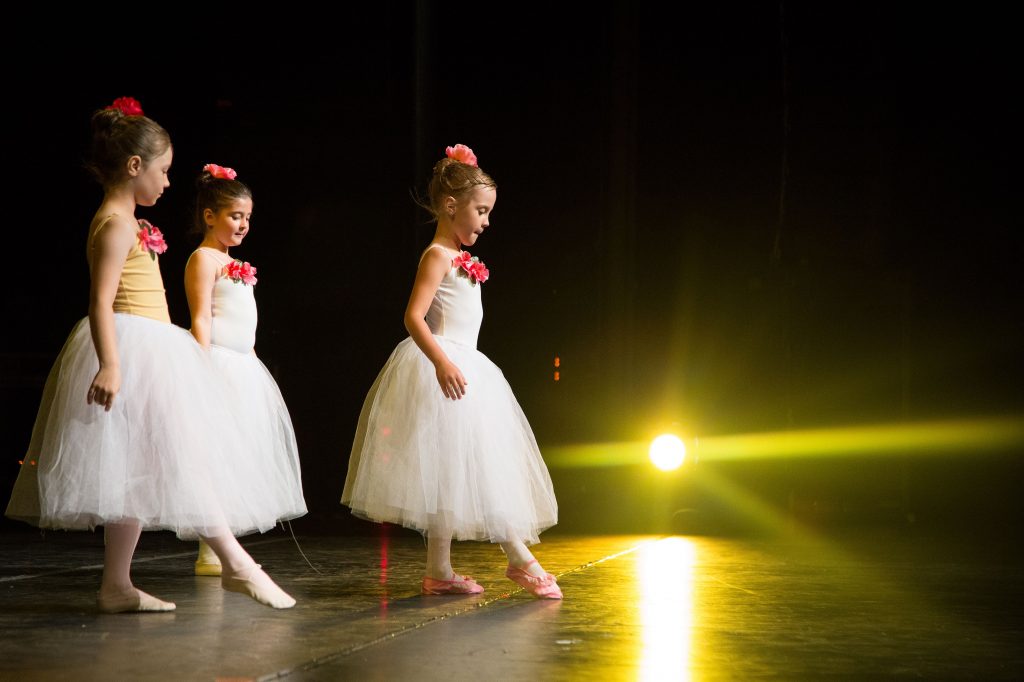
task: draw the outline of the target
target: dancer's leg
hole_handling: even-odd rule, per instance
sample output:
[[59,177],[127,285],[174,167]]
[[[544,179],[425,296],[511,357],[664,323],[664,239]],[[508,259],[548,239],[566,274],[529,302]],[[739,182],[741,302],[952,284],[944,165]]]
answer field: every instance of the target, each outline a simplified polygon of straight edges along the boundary
[[426,574],[422,582],[422,593],[430,595],[459,594],[480,594],[485,589],[469,577],[456,574],[451,566],[450,555],[452,536],[451,532],[446,526],[432,527],[428,532],[427,541],[427,551]]
[[515,568],[521,569],[537,577],[544,577],[546,573],[534,556],[523,542],[518,540],[513,540],[500,543],[501,548],[507,557],[509,565]]
[[453,579],[454,572],[451,565],[450,554],[452,537],[450,533],[444,529],[436,529],[428,532],[427,545],[426,576],[433,579],[445,581]]
[[516,540],[499,543],[509,560],[509,565],[505,572],[506,576],[537,597],[551,599],[561,599],[563,596],[555,577],[544,570],[523,542]]
[[109,523],[104,526],[105,549],[104,554],[104,565],[98,601],[100,610],[109,613],[144,611],[169,611],[175,609],[175,604],[158,599],[134,587],[130,575],[131,561],[141,533],[141,525],[136,521],[132,520],[119,523]]
[[221,583],[224,589],[245,594],[266,605],[281,609],[295,606],[295,600],[278,586],[274,582],[245,550],[233,535],[225,529],[223,533],[202,538],[217,555],[222,565]]

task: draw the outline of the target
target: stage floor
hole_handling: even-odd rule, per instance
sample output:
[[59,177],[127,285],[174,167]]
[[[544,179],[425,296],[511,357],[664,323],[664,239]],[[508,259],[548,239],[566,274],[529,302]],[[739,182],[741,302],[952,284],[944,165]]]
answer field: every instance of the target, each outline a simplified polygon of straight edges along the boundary
[[661,536],[548,536],[535,550],[549,571],[558,574],[565,601],[536,601],[503,577],[503,558],[496,546],[458,542],[452,555],[456,570],[474,576],[487,590],[480,596],[444,597],[418,595],[424,552],[421,538],[399,528],[376,536],[299,536],[299,542],[318,574],[303,560],[290,536],[280,530],[243,541],[259,562],[299,603],[292,610],[276,611],[219,588],[219,580],[192,576],[193,546],[164,533],[143,534],[133,574],[138,587],[178,604],[174,613],[102,615],[94,607],[102,549],[102,533],[0,533],[0,680],[32,680],[497,680],[878,679],[1024,679],[1024,598],[1020,554],[1016,541],[942,540],[907,533],[875,532],[826,538],[806,534],[773,541],[736,538]]

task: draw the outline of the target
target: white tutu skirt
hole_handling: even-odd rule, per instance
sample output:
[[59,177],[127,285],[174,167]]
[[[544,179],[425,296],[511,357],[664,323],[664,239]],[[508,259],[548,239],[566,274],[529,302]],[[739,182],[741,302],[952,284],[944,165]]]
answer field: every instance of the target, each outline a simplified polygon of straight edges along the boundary
[[423,532],[450,531],[454,539],[539,542],[539,533],[557,522],[557,504],[549,475],[528,422],[499,368],[475,349],[435,335],[442,349],[467,379],[466,395],[457,401],[444,397],[437,382],[434,366],[409,337],[397,346],[368,394],[360,416],[342,499],[359,518],[398,524]]
[[272,500],[278,519],[284,520],[306,515],[307,508],[303,497],[298,449],[289,412],[279,389],[271,374],[257,356],[251,352],[244,353],[211,344],[210,350],[211,360],[233,394],[232,411],[253,444],[246,457],[245,466],[260,475],[260,485],[266,489],[262,493]]
[[109,522],[137,519],[145,530],[167,529],[185,538],[229,532],[240,535],[272,528],[278,520],[296,514],[293,492],[278,481],[279,471],[253,455],[258,442],[238,418],[234,393],[216,370],[209,354],[203,351],[188,332],[176,326],[134,315],[114,314],[122,380],[111,411],[86,403],[86,394],[99,367],[87,317],[76,325],[48,376],[29,447],[6,512],[8,516],[45,528],[88,529]]

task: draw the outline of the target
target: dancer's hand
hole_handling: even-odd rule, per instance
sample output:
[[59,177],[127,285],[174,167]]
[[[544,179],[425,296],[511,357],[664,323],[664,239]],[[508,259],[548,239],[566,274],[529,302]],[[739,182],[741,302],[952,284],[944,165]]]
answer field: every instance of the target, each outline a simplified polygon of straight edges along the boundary
[[87,404],[93,404],[102,405],[106,411],[110,411],[115,397],[119,391],[121,383],[121,374],[118,366],[101,367],[94,378],[87,394]]
[[442,391],[447,398],[456,399],[460,399],[466,392],[465,388],[468,384],[458,367],[449,361],[444,361],[436,366],[436,376]]

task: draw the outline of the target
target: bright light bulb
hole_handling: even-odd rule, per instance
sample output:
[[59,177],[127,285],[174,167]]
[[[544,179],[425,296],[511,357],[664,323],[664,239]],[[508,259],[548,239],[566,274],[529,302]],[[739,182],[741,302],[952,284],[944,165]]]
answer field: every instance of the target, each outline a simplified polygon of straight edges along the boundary
[[664,434],[655,438],[652,442],[649,449],[649,456],[652,463],[660,470],[669,471],[676,469],[683,464],[686,453],[686,446],[680,438],[671,434]]

